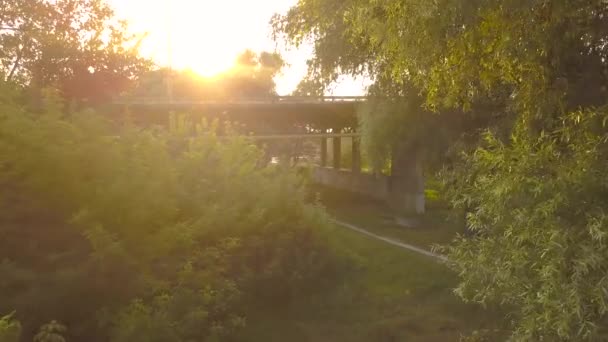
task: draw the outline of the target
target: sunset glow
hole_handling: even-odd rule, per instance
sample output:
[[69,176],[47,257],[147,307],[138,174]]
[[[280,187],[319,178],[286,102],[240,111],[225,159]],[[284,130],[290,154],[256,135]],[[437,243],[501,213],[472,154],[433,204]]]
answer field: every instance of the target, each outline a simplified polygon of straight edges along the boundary
[[167,43],[171,50],[172,64],[178,68],[189,68],[204,76],[212,76],[225,71],[233,66],[236,55],[246,48],[257,50],[272,48],[268,36],[270,32],[266,29],[260,30],[258,22],[268,22],[272,13],[271,8],[261,6],[253,1],[187,1],[181,0],[168,2],[166,11],[167,21]]
[[[211,76],[224,72],[233,66],[236,56],[245,49],[251,49],[255,51],[275,51],[277,47],[270,37],[269,20],[274,13],[286,11],[296,0],[266,0],[262,1],[234,0],[215,1],[207,0],[165,0],[159,1],[137,0],[109,0],[119,16],[128,20],[132,29],[137,32],[148,32],[148,37],[142,47],[142,53],[152,58],[160,65],[170,65],[177,69],[190,69],[204,76]],[[293,87],[305,72],[305,61],[308,56],[308,51],[282,53],[289,61],[291,66],[289,79],[284,79],[278,83],[290,84],[286,87]]]
[[[288,49],[275,43],[271,38],[271,30],[269,22],[273,14],[286,12],[298,0],[218,0],[107,0],[116,10],[118,16],[127,20],[134,32],[147,32],[148,36],[142,47],[142,54],[151,58],[160,66],[170,65],[176,69],[190,69],[201,75],[210,77],[229,70],[233,66],[236,56],[245,50],[279,52],[288,65],[275,80],[278,93],[284,95],[291,93],[306,73],[306,61],[312,54],[312,47],[306,44],[298,49]],[[355,95],[362,94],[366,82],[344,78],[333,90],[333,95]]]

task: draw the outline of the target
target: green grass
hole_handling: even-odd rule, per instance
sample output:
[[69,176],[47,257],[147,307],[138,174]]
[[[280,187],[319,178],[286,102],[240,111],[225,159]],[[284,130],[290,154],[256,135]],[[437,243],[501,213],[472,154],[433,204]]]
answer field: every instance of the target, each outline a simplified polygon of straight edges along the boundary
[[[348,261],[331,289],[315,296],[305,295],[291,303],[274,303],[274,309],[262,311],[253,308],[249,314],[247,327],[235,341],[252,342],[292,341],[297,342],[374,342],[415,341],[440,342],[459,341],[460,337],[476,330],[494,330],[501,326],[500,312],[464,303],[452,293],[458,282],[457,276],[445,265],[431,258],[407,251],[335,225],[324,233],[336,254]],[[332,216],[382,235],[427,248],[433,244],[448,243],[463,227],[446,221],[446,211],[434,208],[430,214],[420,218],[421,224],[418,228],[405,228],[394,223],[394,214],[382,203],[348,193],[315,186],[313,190]],[[488,341],[500,341],[500,333]],[[266,305],[252,305],[252,308],[270,307]]]
[[395,220],[397,213],[391,210],[382,202],[348,192],[315,185],[312,190],[319,198],[330,214],[337,219],[345,222],[354,224],[380,235],[397,239],[429,250],[433,244],[448,244],[459,233],[464,233],[464,225],[453,218],[448,209],[439,205],[430,204],[425,215],[415,218],[419,223],[414,227],[409,227],[397,224]]
[[325,234],[339,255],[347,255],[354,266],[339,277],[339,281],[331,291],[312,298],[308,297],[277,310],[268,312],[255,311],[249,314],[248,324],[239,341],[312,341],[350,342],[385,341],[458,341],[459,337],[474,330],[495,327],[498,316],[477,306],[463,304],[452,292],[457,282],[456,276],[445,266],[432,259],[384,243],[335,226]]

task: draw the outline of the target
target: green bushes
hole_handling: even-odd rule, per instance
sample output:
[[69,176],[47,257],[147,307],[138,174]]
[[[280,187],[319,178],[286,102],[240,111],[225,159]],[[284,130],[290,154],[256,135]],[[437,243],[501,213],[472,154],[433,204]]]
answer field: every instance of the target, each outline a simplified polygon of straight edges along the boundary
[[531,136],[525,128],[518,127],[508,143],[501,142],[492,134],[486,134],[486,144],[465,158],[465,163],[452,175],[456,183],[450,196],[460,208],[473,208],[467,215],[468,226],[476,233],[474,237],[460,238],[448,250],[450,259],[463,280],[457,291],[465,299],[480,303],[497,302],[505,305],[513,310],[511,317],[515,329],[513,341],[586,341],[607,340],[606,317],[608,313],[608,248],[605,241],[608,231],[608,185],[605,172],[608,167],[608,113],[604,110],[586,110],[564,115],[560,124],[554,131],[541,133],[539,137]]
[[24,328],[24,339],[31,340],[40,325],[55,319],[67,327],[66,340],[107,341],[200,341],[217,339],[230,334],[244,324],[243,307],[248,297],[268,296],[278,303],[287,303],[293,295],[318,288],[324,283],[320,280],[333,273],[333,258],[315,232],[327,224],[323,212],[305,202],[299,178],[286,170],[259,166],[260,151],[245,140],[236,137],[220,139],[202,125],[193,126],[176,119],[169,131],[159,129],[141,130],[134,127],[116,128],[89,111],[67,117],[53,104],[45,114],[34,115],[4,101],[0,113],[0,227],[0,312],[15,311]]
[[21,332],[21,327],[20,323],[13,320],[12,315],[8,315],[0,318],[0,342],[18,342]]

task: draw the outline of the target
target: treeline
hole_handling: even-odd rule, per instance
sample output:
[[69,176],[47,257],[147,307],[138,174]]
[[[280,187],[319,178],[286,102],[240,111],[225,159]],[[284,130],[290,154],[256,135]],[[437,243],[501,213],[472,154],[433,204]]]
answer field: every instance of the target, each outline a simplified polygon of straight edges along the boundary
[[173,100],[187,100],[191,101],[214,100],[232,98],[265,97],[276,95],[274,78],[282,69],[284,62],[279,54],[267,52],[256,53],[250,50],[246,50],[236,57],[234,67],[213,77],[203,77],[192,71],[186,70],[181,71],[162,69],[150,71],[140,77],[134,86],[133,90],[124,95],[128,98],[167,98],[171,96]]

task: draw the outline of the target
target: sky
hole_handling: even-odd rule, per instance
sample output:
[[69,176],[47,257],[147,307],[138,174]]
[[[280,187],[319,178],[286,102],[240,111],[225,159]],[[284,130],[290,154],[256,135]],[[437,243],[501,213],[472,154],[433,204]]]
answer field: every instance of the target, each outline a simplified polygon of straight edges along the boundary
[[[170,65],[176,69],[191,69],[205,76],[212,76],[228,69],[232,66],[237,55],[248,48],[254,51],[278,51],[289,64],[276,79],[277,91],[280,95],[287,95],[292,92],[306,73],[306,61],[312,54],[312,45],[304,45],[298,49],[288,48],[283,44],[278,44],[272,40],[269,22],[273,14],[286,12],[298,0],[107,0],[116,11],[117,16],[128,21],[133,32],[149,33],[142,47],[142,54],[153,59],[161,66]],[[344,77],[333,89],[330,95],[363,95],[366,81]]]

